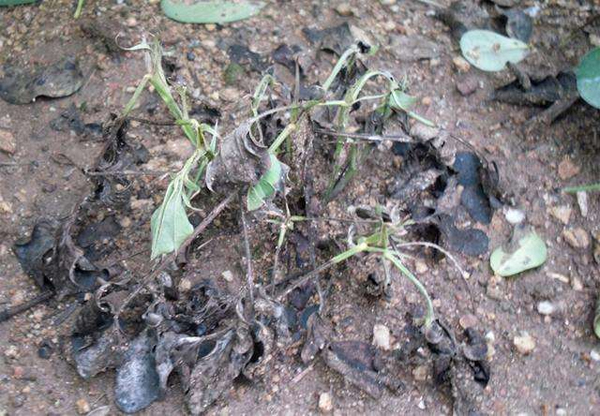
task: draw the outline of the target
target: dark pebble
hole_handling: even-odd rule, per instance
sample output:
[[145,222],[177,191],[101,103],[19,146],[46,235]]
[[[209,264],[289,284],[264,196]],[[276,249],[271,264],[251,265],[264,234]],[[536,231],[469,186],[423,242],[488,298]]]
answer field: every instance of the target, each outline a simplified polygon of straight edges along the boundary
[[53,348],[51,344],[47,341],[42,341],[42,342],[39,347],[38,352],[38,356],[43,359],[49,359],[51,356],[53,352]]
[[188,61],[194,61],[195,59],[196,58],[194,53],[192,52],[188,52],[186,56]]

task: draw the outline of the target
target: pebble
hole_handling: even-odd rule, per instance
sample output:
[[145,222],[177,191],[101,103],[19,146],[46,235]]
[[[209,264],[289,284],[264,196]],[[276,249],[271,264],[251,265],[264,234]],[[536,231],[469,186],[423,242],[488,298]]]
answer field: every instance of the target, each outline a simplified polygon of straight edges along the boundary
[[467,72],[469,71],[471,66],[468,61],[467,61],[462,57],[458,56],[453,58],[453,63],[457,69],[461,72]]
[[126,21],[126,25],[129,27],[133,27],[137,26],[138,23],[136,18],[132,17],[128,17]]
[[341,16],[348,17],[354,15],[353,11],[351,7],[348,3],[343,3],[339,5],[338,5],[335,10]]
[[188,52],[186,55],[187,60],[190,61],[194,61],[196,57],[194,53],[192,52]]
[[0,129],[0,151],[10,154],[14,154],[16,150],[16,142],[14,136],[11,132],[4,130]]
[[87,400],[83,398],[82,398],[78,400],[77,399],[76,406],[78,414],[83,415],[88,414],[91,410],[91,408]]
[[205,29],[210,32],[214,31],[215,29],[216,31],[216,24],[215,24],[210,23],[205,25]]
[[190,291],[192,287],[192,283],[190,279],[184,277],[184,278],[181,279],[178,285],[178,287],[179,291],[183,293],[188,292]]
[[53,348],[50,342],[46,341],[42,341],[38,349],[38,356],[43,359],[49,359],[51,356],[53,352]]
[[426,381],[428,376],[429,370],[427,366],[426,365],[422,365],[414,368],[412,372],[414,378],[418,381]]
[[468,314],[461,316],[459,319],[459,325],[464,329],[475,327],[477,324],[477,318],[472,314]]
[[525,213],[522,211],[517,209],[511,208],[507,208],[509,209],[506,209],[504,214],[506,219],[509,223],[514,225],[519,224],[523,222],[525,218]]
[[580,227],[572,229],[565,229],[562,234],[563,237],[568,244],[572,247],[577,249],[582,248],[587,248],[590,244],[590,237],[587,231]]
[[227,87],[220,91],[220,97],[224,100],[230,102],[234,102],[240,99],[240,94],[238,90],[232,87]]
[[575,176],[580,172],[580,168],[573,163],[571,159],[567,157],[567,158],[563,159],[558,166],[558,174],[561,180],[565,180],[569,179]]
[[13,212],[11,204],[5,201],[0,201],[0,214],[10,214]]
[[332,412],[333,410],[333,402],[331,394],[326,392],[320,393],[318,405],[320,411],[327,414]]
[[417,407],[422,410],[425,410],[426,408],[425,403],[423,399],[421,399],[418,404]]
[[588,214],[588,196],[587,192],[583,191],[577,191],[576,196],[581,215],[585,218]]
[[462,96],[468,96],[474,93],[478,88],[479,84],[476,78],[472,76],[463,76],[459,78],[456,82],[456,87],[459,92]]
[[551,208],[550,210],[550,214],[555,218],[565,225],[569,223],[570,217],[571,217],[572,209],[571,207],[566,205],[561,205],[563,206],[556,206]]
[[554,304],[548,301],[543,301],[538,303],[537,308],[538,313],[542,315],[551,315],[555,312],[556,308]]
[[4,356],[9,359],[15,359],[18,357],[19,353],[17,346],[11,345],[4,351]]
[[531,353],[535,348],[536,344],[534,338],[526,332],[522,332],[521,334],[514,337],[513,343],[518,352],[523,355],[527,355]]
[[434,127],[427,126],[421,123],[417,123],[410,127],[410,135],[414,137],[423,141],[428,141],[438,136],[439,134],[439,129]]
[[422,274],[426,273],[429,269],[426,263],[422,261],[416,261],[415,264],[415,270],[418,274]]
[[380,324],[376,324],[373,328],[373,344],[377,347],[387,351],[391,350],[390,329],[384,325]]
[[582,291],[583,289],[583,285],[580,278],[576,276],[572,276],[571,281],[571,285],[574,291]]
[[225,281],[230,282],[232,282],[234,278],[233,275],[233,273],[229,270],[224,270],[221,275]]
[[380,0],[380,2],[382,5],[389,6],[394,5],[396,2],[396,0]]
[[590,352],[590,358],[594,361],[600,361],[600,352],[596,349],[592,349]]

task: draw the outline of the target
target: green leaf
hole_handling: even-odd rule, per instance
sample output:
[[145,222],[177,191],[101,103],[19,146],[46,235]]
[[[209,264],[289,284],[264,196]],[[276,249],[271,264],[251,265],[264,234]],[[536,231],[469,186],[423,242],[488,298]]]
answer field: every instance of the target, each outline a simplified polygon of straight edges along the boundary
[[170,253],[178,249],[181,245],[193,232],[193,226],[189,221],[186,213],[183,198],[183,186],[180,180],[174,180],[169,186],[162,204],[153,214],[151,218],[152,244],[151,258],[153,259],[162,254]]
[[585,55],[576,70],[577,86],[579,92],[582,98],[589,104],[597,108],[600,108],[600,47],[596,47]]
[[520,40],[509,38],[487,30],[472,30],[465,33],[461,38],[460,45],[463,56],[474,66],[484,71],[499,71],[505,68],[507,62],[517,63],[525,58],[529,50],[529,46]]
[[162,9],[166,16],[174,20],[185,23],[219,23],[219,24],[237,21],[251,17],[255,15],[264,7],[264,3],[245,1],[237,3],[224,1],[195,1],[187,2],[175,0],[161,0]]
[[253,211],[261,207],[281,186],[285,178],[287,167],[283,164],[272,154],[270,154],[270,167],[259,180],[256,184],[249,188],[247,198],[247,207],[249,211]]
[[425,118],[410,110],[418,100],[417,98],[409,95],[403,91],[398,89],[391,92],[389,103],[390,107],[397,110],[401,110],[407,113],[411,117],[424,124],[431,127],[435,127],[435,123]]
[[13,6],[27,4],[35,3],[37,0],[0,0],[0,7],[3,6]]
[[547,249],[543,240],[533,231],[516,231],[507,249],[500,247],[493,252],[490,258],[490,265],[495,274],[502,276],[511,276],[542,265],[547,260]]
[[598,297],[596,303],[595,314],[594,316],[593,327],[596,337],[600,338],[600,297]]

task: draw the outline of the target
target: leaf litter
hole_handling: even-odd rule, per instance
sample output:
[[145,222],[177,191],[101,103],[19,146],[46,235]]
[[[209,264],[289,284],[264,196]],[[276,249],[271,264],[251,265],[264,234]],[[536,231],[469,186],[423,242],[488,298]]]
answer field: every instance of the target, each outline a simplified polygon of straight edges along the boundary
[[[317,280],[302,286],[290,275],[270,285],[254,279],[250,259],[246,257],[248,285],[234,279],[231,287],[215,279],[206,279],[182,290],[178,287],[195,271],[168,269],[198,235],[188,215],[197,191],[188,174],[201,165],[205,170],[203,182],[218,195],[230,195],[201,224],[210,224],[241,189],[247,191],[246,208],[257,211],[257,218],[267,215],[279,198],[288,198],[286,208],[313,203],[305,192],[290,192],[289,184],[302,188],[309,182],[315,155],[311,148],[337,132],[316,133],[316,126],[328,129],[349,121],[358,126],[358,135],[382,134],[385,123],[395,117],[401,120],[398,130],[409,143],[396,152],[407,161],[399,171],[398,186],[392,191],[405,213],[420,207],[407,207],[416,202],[428,213],[412,224],[401,224],[397,212],[377,209],[372,216],[382,229],[324,264],[329,268],[365,248],[384,253],[380,264],[392,263],[426,295],[426,291],[387,246],[389,233],[396,233],[396,227],[419,236],[422,227],[433,227],[452,249],[473,256],[487,252],[487,236],[479,229],[460,230],[455,224],[459,210],[473,207],[437,204],[446,193],[456,192],[449,183],[462,181],[464,189],[477,188],[477,198],[488,201],[493,190],[483,185],[488,164],[471,155],[466,167],[448,162],[438,141],[411,137],[404,124],[409,116],[425,123],[429,121],[411,112],[415,98],[386,73],[369,73],[357,57],[356,64],[343,64],[327,86],[336,105],[342,99],[353,105],[362,85],[372,76],[382,76],[391,86],[381,105],[360,120],[361,112],[351,113],[341,104],[337,111],[301,113],[287,132],[300,140],[284,151],[277,147],[288,139],[277,112],[301,96],[292,95],[266,100],[268,116],[252,116],[222,138],[212,127],[202,127],[187,116],[183,95],[179,104],[171,94],[161,69],[149,78],[186,135],[196,145],[204,144],[205,153],[189,160],[190,165],[173,178],[159,209],[153,215],[153,244],[151,256],[163,258],[143,279],[131,279],[132,270],[114,270],[97,265],[110,253],[91,250],[97,240],[112,240],[123,231],[108,217],[94,223],[88,215],[95,210],[119,212],[128,208],[132,184],[122,170],[147,161],[147,152],[131,144],[127,136],[127,116],[110,118],[103,127],[104,148],[92,171],[96,190],[74,208],[72,217],[63,222],[42,221],[34,230],[30,241],[14,248],[25,271],[40,285],[62,296],[88,294],[82,297],[70,338],[71,356],[79,374],[86,379],[113,368],[116,372],[116,405],[126,413],[138,412],[166,395],[169,377],[178,376],[191,414],[201,414],[222,397],[240,375],[256,382],[266,375],[275,352],[304,337],[301,358],[306,364],[318,358],[354,385],[377,399],[386,390],[401,391],[403,383],[391,369],[398,364],[394,356],[362,341],[335,339],[325,318],[326,298]],[[324,32],[305,32],[322,48],[344,56],[343,45],[361,55],[371,49],[345,24]],[[360,156],[375,151],[375,145],[349,140],[340,147],[345,160],[335,187],[338,196],[356,173]],[[454,338],[446,333],[426,338],[436,355],[441,376],[452,370],[459,354]],[[481,350],[472,334],[467,337],[474,345],[464,354],[470,362],[482,363]],[[300,70],[287,50],[281,60],[290,72]],[[300,224],[311,219],[302,216],[288,217],[280,229],[285,230],[296,220]],[[300,277],[317,266],[313,259],[301,263]],[[310,238],[297,236],[288,240],[308,242],[308,258],[315,255]],[[343,41],[351,44],[331,43],[338,31],[345,33]],[[434,319],[422,328],[428,335],[438,325]],[[209,143],[203,135],[209,132],[218,146]],[[315,292],[322,303],[308,302]],[[423,179],[411,184],[413,174]],[[281,218],[283,210],[278,209],[275,218]],[[287,245],[284,232],[280,240]],[[310,102],[307,111],[318,103]]]

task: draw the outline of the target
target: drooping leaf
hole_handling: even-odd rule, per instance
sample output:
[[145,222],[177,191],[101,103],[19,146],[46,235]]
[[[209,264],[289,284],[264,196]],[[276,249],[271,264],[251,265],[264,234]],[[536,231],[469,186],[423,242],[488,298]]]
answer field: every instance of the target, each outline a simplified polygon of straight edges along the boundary
[[435,123],[419,115],[411,110],[411,109],[418,100],[417,98],[410,95],[401,90],[394,90],[390,95],[389,105],[392,108],[406,112],[409,116],[426,125],[431,127],[435,127]]
[[216,23],[221,24],[245,19],[254,16],[264,7],[264,3],[245,1],[236,3],[224,1],[197,1],[187,2],[175,0],[161,0],[162,9],[166,16],[174,20],[185,23]]
[[505,68],[507,62],[518,63],[526,57],[529,49],[528,45],[517,39],[512,39],[487,30],[472,30],[465,33],[461,38],[460,45],[463,56],[474,66],[484,71],[499,71]]
[[499,247],[492,254],[490,258],[490,265],[495,274],[502,276],[511,276],[542,265],[547,260],[547,249],[543,240],[532,230],[517,230],[507,248]]
[[259,180],[256,184],[249,188],[247,198],[247,207],[250,212],[261,207],[276,191],[281,189],[284,180],[287,172],[287,167],[278,160],[274,155],[270,154],[270,167]]
[[154,212],[151,218],[152,244],[151,258],[153,259],[159,255],[169,253],[177,250],[180,246],[193,232],[193,226],[189,221],[186,212],[183,197],[183,186],[181,181],[175,180],[169,185],[163,202],[159,208]]
[[0,7],[5,6],[13,6],[27,4],[35,3],[37,0],[0,0]]
[[582,60],[576,71],[577,83],[578,90],[582,98],[589,104],[597,108],[600,108],[600,47],[596,47],[585,55]]

